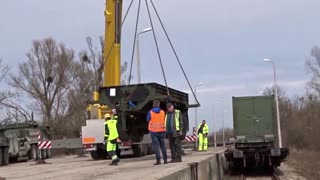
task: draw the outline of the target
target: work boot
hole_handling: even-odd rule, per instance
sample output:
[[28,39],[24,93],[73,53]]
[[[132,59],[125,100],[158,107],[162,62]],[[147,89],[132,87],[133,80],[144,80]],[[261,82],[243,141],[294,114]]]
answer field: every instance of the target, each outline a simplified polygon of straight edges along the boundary
[[164,164],[168,164],[167,159],[165,159],[164,162]]
[[177,158],[176,162],[182,162],[182,159],[181,158]]
[[160,165],[161,163],[162,162],[158,161],[154,164],[152,165]]
[[176,161],[176,159],[172,159],[169,163],[175,163]]
[[113,160],[111,164],[108,165],[117,166],[120,161],[120,159],[118,158],[114,160]]

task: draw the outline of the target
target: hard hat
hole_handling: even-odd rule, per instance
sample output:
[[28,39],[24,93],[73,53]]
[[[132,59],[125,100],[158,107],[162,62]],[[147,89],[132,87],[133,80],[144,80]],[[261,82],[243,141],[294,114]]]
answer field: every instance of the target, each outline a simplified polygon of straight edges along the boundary
[[104,116],[105,119],[110,118],[111,118],[111,115],[108,113],[107,112]]
[[115,114],[117,114],[116,109],[112,109],[112,113]]

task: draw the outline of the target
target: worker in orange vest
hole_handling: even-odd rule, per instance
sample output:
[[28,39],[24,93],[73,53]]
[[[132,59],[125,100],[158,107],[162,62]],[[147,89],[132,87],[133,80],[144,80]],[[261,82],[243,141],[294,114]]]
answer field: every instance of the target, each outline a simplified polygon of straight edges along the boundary
[[164,164],[167,164],[167,154],[165,144],[165,113],[160,107],[160,101],[158,100],[154,100],[153,103],[153,108],[148,112],[147,119],[148,125],[148,129],[150,132],[152,140],[153,148],[155,152],[156,158],[156,163],[153,165],[159,165],[161,164],[160,159],[160,152],[159,147],[161,148]]

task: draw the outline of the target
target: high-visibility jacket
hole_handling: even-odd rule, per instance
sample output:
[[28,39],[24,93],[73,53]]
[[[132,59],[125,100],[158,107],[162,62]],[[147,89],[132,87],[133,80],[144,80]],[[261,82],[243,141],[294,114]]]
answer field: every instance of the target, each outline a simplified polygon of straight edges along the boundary
[[109,120],[104,123],[105,125],[105,136],[109,142],[110,141],[116,139],[119,137],[117,126],[117,121],[116,119],[113,119]]
[[150,112],[151,118],[149,122],[148,129],[151,132],[164,132],[165,130],[165,112],[162,110],[161,109],[159,113],[156,113],[151,110]]
[[[203,127],[202,132],[202,134],[208,134],[209,132],[209,128],[207,124],[206,123]],[[201,123],[198,127],[198,131],[199,131],[202,125]],[[201,133],[201,132],[200,131],[200,133]]]
[[[180,129],[183,127],[180,127],[181,122],[180,121],[180,110],[175,110],[174,114],[171,114],[175,116],[174,117],[173,129],[175,132],[180,131]],[[166,118],[165,124],[165,128],[166,126],[168,116],[168,114],[166,114],[165,120]]]

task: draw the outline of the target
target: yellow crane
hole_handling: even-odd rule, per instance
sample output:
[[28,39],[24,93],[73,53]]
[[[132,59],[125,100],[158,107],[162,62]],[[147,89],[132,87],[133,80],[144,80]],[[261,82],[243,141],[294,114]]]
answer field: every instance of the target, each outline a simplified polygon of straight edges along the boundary
[[121,54],[120,49],[121,33],[122,11],[122,0],[106,0],[105,17],[105,28],[104,53],[104,57],[103,86],[115,86],[120,85],[120,75],[121,63],[120,59]]
[[[122,11],[122,0],[106,0],[105,5],[105,9],[104,13],[105,17],[105,28],[104,39],[103,62],[103,87],[112,86],[116,86],[120,85],[121,79],[121,33]],[[89,118],[102,119],[104,114],[110,109],[106,106],[102,106],[98,103],[99,99],[99,94],[97,90],[95,90],[93,95],[93,99],[94,103],[88,105]]]

